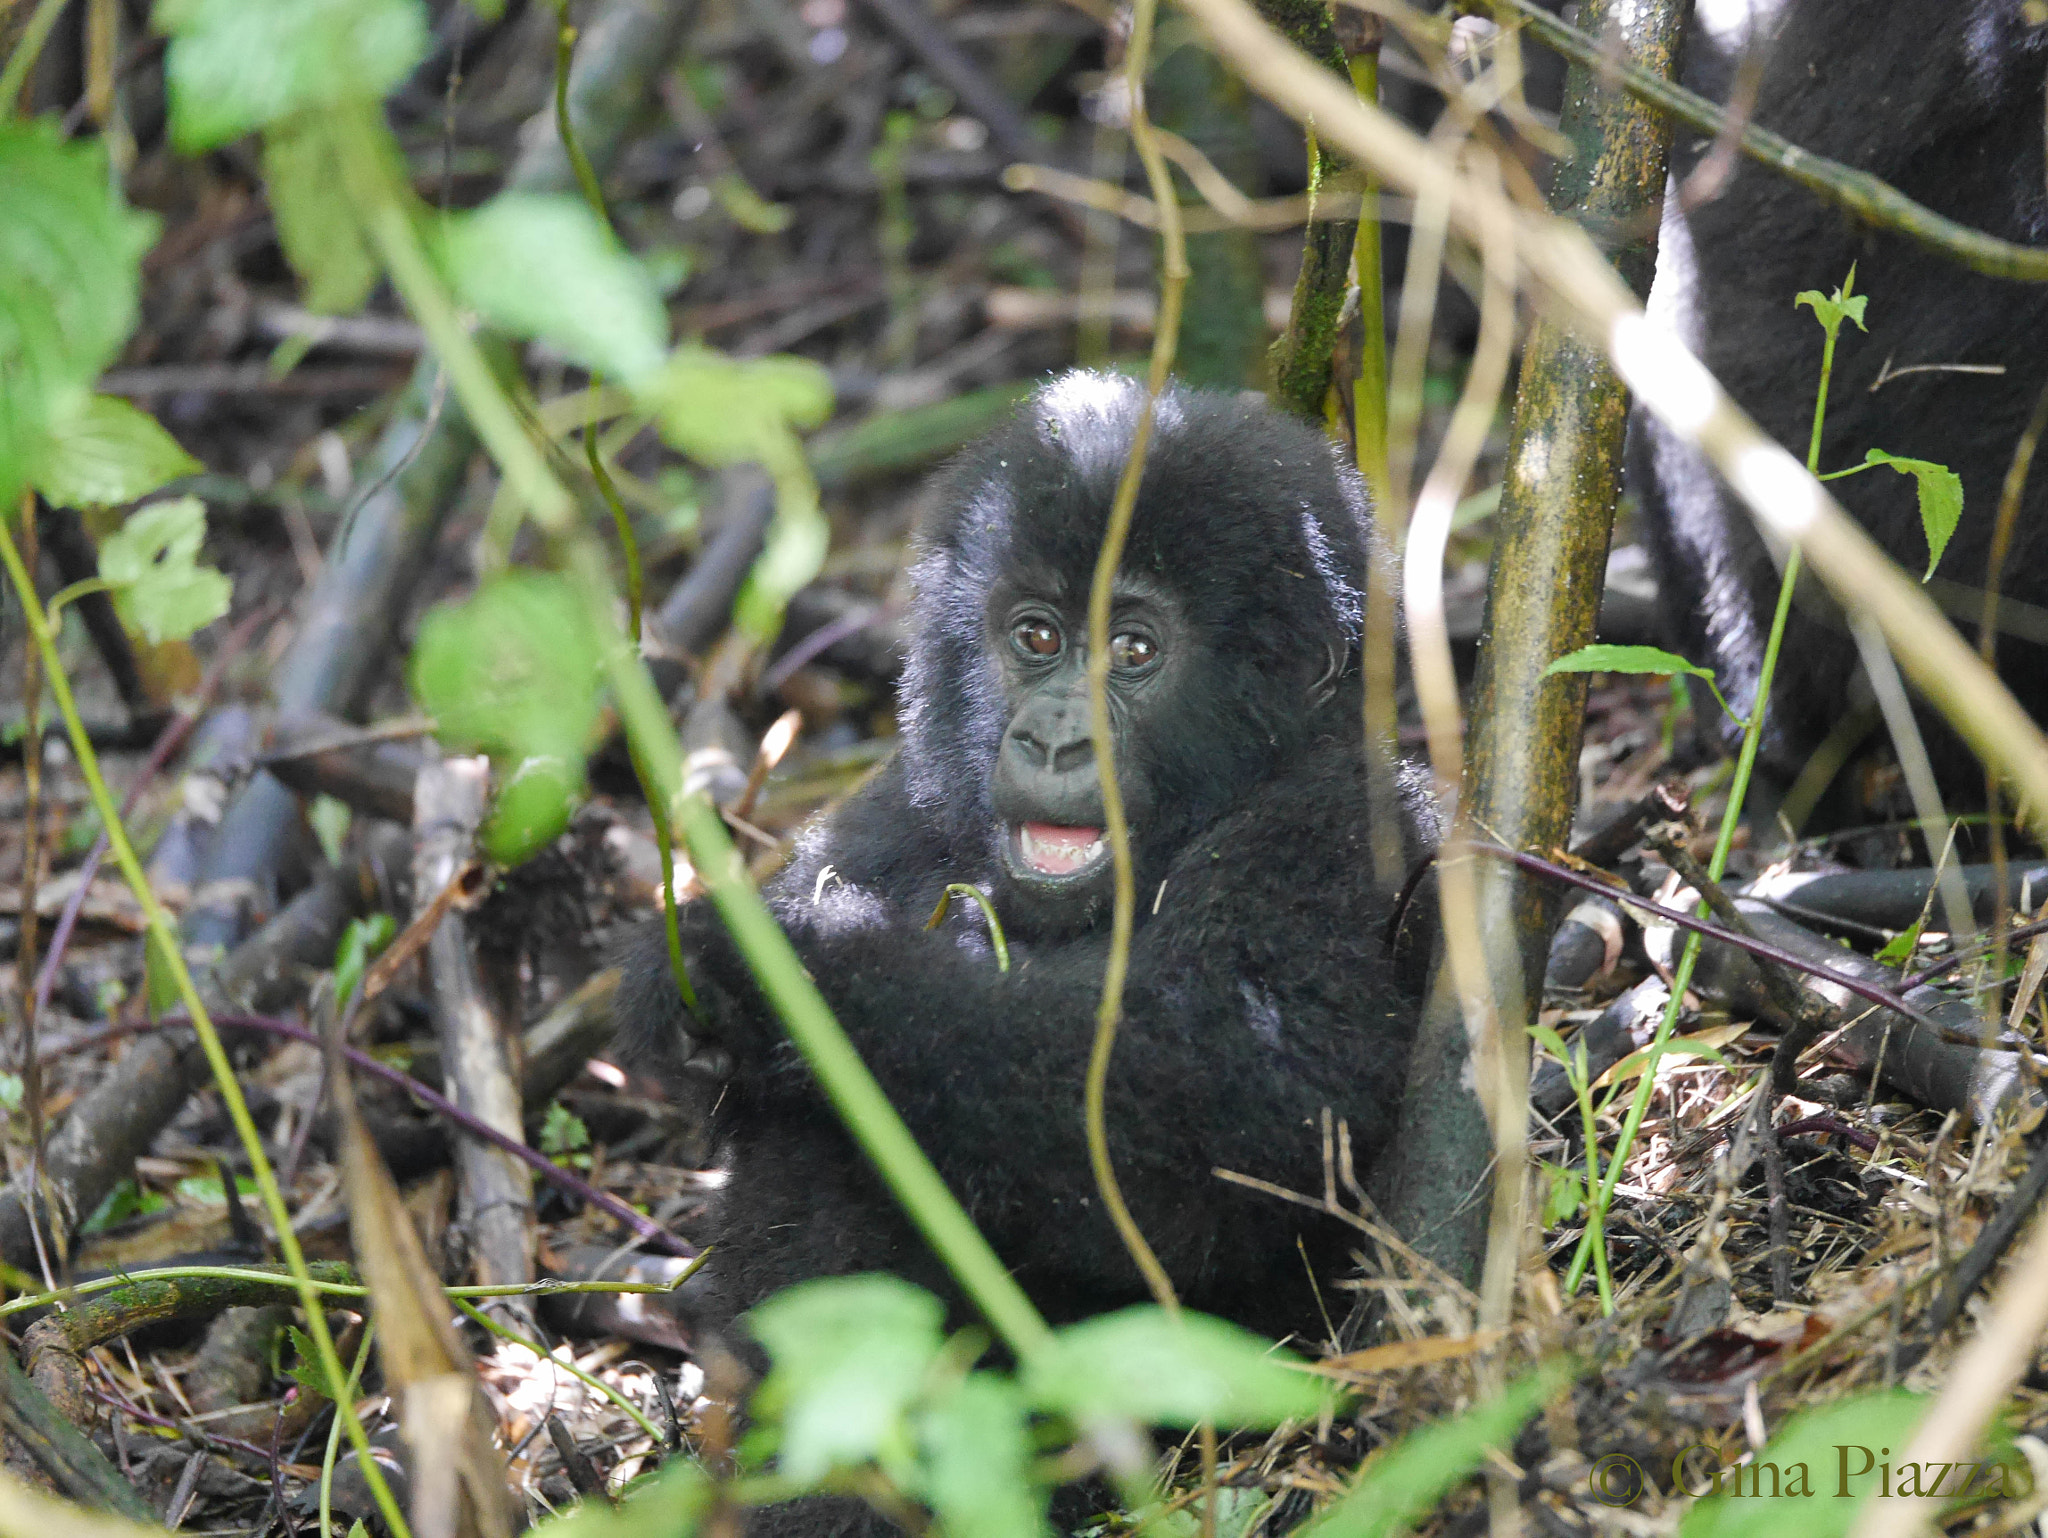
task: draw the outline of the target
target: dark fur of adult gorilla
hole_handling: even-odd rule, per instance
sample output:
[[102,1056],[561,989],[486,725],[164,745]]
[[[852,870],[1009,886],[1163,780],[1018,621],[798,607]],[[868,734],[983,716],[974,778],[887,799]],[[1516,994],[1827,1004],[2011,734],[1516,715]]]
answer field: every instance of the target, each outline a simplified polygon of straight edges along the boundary
[[[1424,942],[1385,948],[1389,901],[1371,882],[1357,668],[1367,531],[1363,489],[1320,434],[1243,397],[1175,389],[1164,395],[1115,595],[1110,706],[1137,876],[1136,930],[1108,1097],[1110,1151],[1131,1210],[1188,1304],[1273,1332],[1318,1327],[1317,1293],[1344,1264],[1344,1229],[1319,1215],[1214,1178],[1221,1166],[1309,1193],[1324,1189],[1320,1119],[1326,1107],[1348,1122],[1361,1169],[1389,1130],[1418,1004]],[[1113,492],[1144,400],[1142,385],[1079,372],[1054,379],[942,475],[919,539],[898,756],[808,835],[766,896],[823,995],[918,1140],[1027,1292],[1056,1321],[1145,1299],[1146,1289],[1101,1206],[1083,1140],[1083,1083],[1108,948],[1112,877],[1084,683],[1087,595]],[[885,1269],[952,1296],[941,1270],[831,1110],[707,903],[681,914],[700,1016],[684,1011],[656,922],[635,943],[617,1014],[631,1045],[673,1071],[690,1053],[732,1075],[715,1117],[732,1172],[711,1227],[701,1326],[717,1334],[766,1295],[804,1278]],[[936,932],[925,927],[948,883],[972,883],[989,896],[1010,944],[1011,971],[1000,973],[979,905],[956,901]],[[1425,813],[1418,797],[1407,805],[1411,848]]]
[[[2048,287],[1976,276],[1915,241],[1878,232],[1744,157],[1720,193],[1688,211],[1667,203],[1651,310],[1667,317],[1766,432],[1805,457],[1823,339],[1809,312],[1792,308],[1799,290],[1833,291],[1856,262],[1856,290],[1869,296],[1867,335],[1845,325],[1838,347],[1820,460],[1824,472],[1859,463],[1869,447],[1948,464],[1964,481],[1964,515],[1937,576],[1980,590],[2000,491],[2017,441],[2048,372]],[[1700,7],[1684,70],[1689,86],[1725,101],[1750,14],[1764,65],[1753,120],[1806,147],[1876,174],[1940,213],[2011,241],[2048,245],[2048,185],[2044,185],[2042,107],[2048,28],[2027,23],[2022,0],[1755,0]],[[1715,668],[1733,705],[1749,708],[1780,580],[1777,568],[1740,505],[1692,452],[1639,416],[1631,462],[1678,648]],[[1857,654],[1837,612],[1801,588],[1774,694],[1766,752],[1780,775],[1793,775],[1842,712]],[[1923,571],[1927,555],[1910,478],[1878,469],[1832,484],[1831,490],[1907,570]],[[2048,476],[2036,465],[2005,572],[2005,592],[2035,605],[2048,604]],[[1998,643],[2004,677],[2038,718],[2048,719],[2048,649],[2007,633]],[[1923,716],[1947,788],[1981,799],[1982,779],[1958,741]],[[1672,162],[1677,183],[1691,175],[1709,145],[1682,132]],[[2003,373],[1915,372],[1873,388],[1883,369],[1934,364],[2003,368]]]

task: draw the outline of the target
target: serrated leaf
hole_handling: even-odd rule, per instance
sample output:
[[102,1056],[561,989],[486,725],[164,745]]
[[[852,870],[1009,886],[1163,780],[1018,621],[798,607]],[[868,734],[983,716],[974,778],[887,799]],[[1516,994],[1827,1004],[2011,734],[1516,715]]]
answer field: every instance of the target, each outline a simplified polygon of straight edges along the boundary
[[1852,294],[1856,268],[1853,263],[1845,282],[1830,295],[1824,295],[1816,290],[1802,291],[1795,297],[1795,309],[1802,306],[1811,308],[1831,340],[1836,336],[1845,320],[1868,332],[1864,317],[1869,296]]
[[111,588],[114,605],[125,626],[154,644],[184,639],[227,612],[232,592],[230,580],[217,570],[197,564],[205,533],[205,508],[196,497],[185,497],[152,504],[133,513],[99,547],[99,575]]
[[1963,506],[1963,488],[1960,478],[1946,466],[1933,462],[1896,456],[1877,449],[1866,451],[1865,463],[1888,465],[1900,473],[1911,475],[1915,479],[1919,511],[1930,558],[1922,581],[1931,578],[1960,520]]
[[514,760],[552,756],[580,767],[600,710],[599,672],[604,659],[579,601],[564,578],[551,573],[517,569],[492,576],[465,602],[438,605],[422,620],[409,671],[413,696],[436,719],[439,738],[452,747],[483,750]]
[[1058,1331],[1055,1346],[1028,1364],[1024,1377],[1025,1395],[1034,1406],[1085,1420],[1112,1417],[1186,1428],[1208,1419],[1223,1428],[1264,1429],[1290,1418],[1317,1416],[1332,1396],[1329,1383],[1302,1370],[1298,1360],[1241,1328],[1207,1315],[1185,1312],[1177,1319],[1148,1304],[1098,1316]]
[[1551,1363],[1511,1383],[1499,1395],[1458,1416],[1415,1431],[1368,1463],[1354,1486],[1301,1531],[1303,1538],[1387,1538],[1405,1531],[1434,1506],[1447,1491],[1478,1468],[1490,1448],[1506,1448],[1527,1418],[1571,1377],[1569,1366]]
[[64,142],[53,120],[0,123],[0,302],[0,501],[8,504],[43,461],[48,424],[71,409],[117,353],[136,322],[139,258],[154,239],[158,221],[124,206],[110,177],[104,151],[96,141]]
[[505,192],[471,213],[449,220],[440,234],[442,257],[458,294],[493,326],[512,335],[542,339],[577,362],[631,385],[661,370],[669,331],[666,313],[646,273],[578,197]]
[[264,178],[278,239],[289,262],[305,284],[303,300],[307,309],[318,314],[346,314],[360,307],[374,287],[380,269],[347,200],[334,194],[340,172],[319,116],[307,114],[279,121],[266,132],[263,156]]
[[1033,1451],[1024,1402],[1012,1382],[988,1372],[971,1374],[939,1402],[917,1414],[916,1423],[924,1476],[919,1493],[937,1516],[945,1538],[1035,1538],[1046,1531],[1044,1491],[1031,1478]]
[[428,29],[420,0],[159,0],[155,24],[172,37],[166,61],[173,143],[188,154],[209,149],[303,111],[331,107],[344,101],[379,100],[404,79],[427,51]]
[[941,1346],[942,1305],[931,1295],[893,1276],[871,1274],[804,1282],[767,1299],[746,1315],[749,1328],[770,1356],[772,1366],[749,1408],[756,1419],[779,1427],[779,1472],[800,1484],[810,1484],[832,1470],[876,1460],[898,1469],[908,1469],[911,1451],[904,1415],[921,1393]]
[[37,489],[53,505],[69,507],[113,506],[135,501],[171,481],[204,468],[149,415],[118,397],[92,395],[75,397],[53,416],[33,480]]

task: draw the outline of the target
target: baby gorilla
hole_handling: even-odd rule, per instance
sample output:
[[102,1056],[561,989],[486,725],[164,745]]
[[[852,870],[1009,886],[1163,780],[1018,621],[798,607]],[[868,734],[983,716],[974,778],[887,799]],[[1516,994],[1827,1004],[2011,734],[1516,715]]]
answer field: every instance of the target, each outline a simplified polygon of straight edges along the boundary
[[[1220,1166],[1313,1194],[1324,1189],[1322,1111],[1347,1121],[1361,1165],[1387,1134],[1416,1012],[1421,946],[1384,947],[1389,904],[1371,880],[1357,668],[1367,531],[1362,487],[1320,434],[1241,397],[1174,390],[1164,396],[1112,608],[1109,707],[1138,883],[1137,924],[1107,1100],[1110,1153],[1133,1214],[1188,1303],[1275,1333],[1319,1318],[1311,1270],[1343,1262],[1343,1229],[1318,1214],[1213,1178]],[[1141,385],[1080,372],[1053,381],[943,474],[920,541],[897,757],[810,833],[766,895],[810,974],[912,1132],[1027,1291],[1056,1320],[1142,1300],[1147,1291],[1098,1199],[1083,1136],[1083,1081],[1107,956],[1113,875],[1086,699],[1087,595],[1114,490],[1144,402]],[[732,1172],[712,1228],[703,1323],[714,1331],[780,1287],[815,1276],[885,1269],[951,1295],[942,1272],[829,1107],[707,903],[681,914],[698,1015],[683,1009],[658,922],[636,943],[618,1013],[629,1048],[675,1072],[689,1060],[732,1078],[715,1114]],[[951,883],[971,883],[990,898],[1010,948],[1001,971],[980,906],[958,901],[935,932],[926,924]],[[1403,811],[1412,850],[1423,803]]]

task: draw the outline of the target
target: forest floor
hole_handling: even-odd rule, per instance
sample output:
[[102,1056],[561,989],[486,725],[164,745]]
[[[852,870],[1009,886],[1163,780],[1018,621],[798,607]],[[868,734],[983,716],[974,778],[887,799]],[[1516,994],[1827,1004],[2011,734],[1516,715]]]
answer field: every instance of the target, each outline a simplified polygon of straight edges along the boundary
[[[178,486],[206,500],[209,561],[234,579],[231,612],[189,642],[136,643],[89,597],[70,607],[61,653],[158,897],[184,919],[197,956],[236,975],[234,1059],[309,1258],[354,1260],[320,1053],[301,1033],[333,1015],[337,950],[353,918],[418,912],[434,856],[413,792],[433,754],[407,693],[403,663],[422,612],[474,583],[495,485],[467,443],[407,455],[408,431],[447,445],[445,393],[418,331],[381,292],[365,314],[331,321],[302,310],[251,165],[239,151],[186,159],[163,146],[160,55],[143,37],[126,66],[129,197],[164,220],[145,267],[144,323],[101,389],[147,406],[206,468]],[[630,512],[646,571],[649,643],[692,751],[729,755],[732,818],[757,877],[774,871],[803,822],[857,785],[890,752],[906,547],[924,473],[1053,367],[1134,360],[1149,340],[1153,255],[1145,233],[1002,184],[988,126],[963,110],[957,65],[840,0],[705,0],[604,186],[623,237],[665,271],[677,330],[747,358],[794,350],[828,367],[838,405],[810,447],[832,529],[831,555],[771,648],[744,653],[725,628],[766,507],[757,478],[689,469],[650,434],[600,444]],[[1793,1415],[1867,1387],[1927,1385],[1953,1352],[1952,1331],[1922,1351],[1923,1311],[2028,1176],[2020,1132],[2040,1118],[2030,1054],[2017,1056],[2023,1111],[1974,1120],[1970,1101],[1912,1100],[1882,1074],[1780,1102],[1777,1170],[1739,1130],[1781,1031],[1730,990],[1689,995],[1606,1218],[1606,1286],[1564,1283],[1584,1231],[1585,1124],[1567,1094],[1533,1134],[1543,1251],[1528,1257],[1516,1328],[1533,1354],[1574,1350],[1590,1371],[1493,1469],[1540,1532],[1670,1532],[1698,1477],[1763,1448]],[[671,1277],[718,1175],[701,1104],[679,1103],[606,1058],[609,951],[658,907],[660,857],[622,748],[597,756],[591,797],[555,846],[459,903],[486,1004],[519,1035],[525,1135],[545,1162],[522,1233],[494,1237],[458,1220],[450,1120],[389,1079],[391,1069],[464,1098],[434,1043],[438,985],[419,949],[351,1016],[360,1100],[432,1265],[449,1281],[523,1261],[537,1275]],[[27,763],[29,646],[11,608],[0,636],[8,757],[0,766],[0,1088],[8,1178],[29,1181],[41,1147],[89,1113],[76,1188],[93,1193],[68,1253],[8,1249],[14,1291],[174,1263],[241,1264],[271,1257],[219,1093],[148,1055],[155,1014],[138,904],[95,846],[99,824],[62,731],[46,731],[37,773]],[[113,1459],[172,1526],[225,1536],[308,1522],[328,1427],[275,1344],[280,1314],[199,1299],[172,1323],[138,1320],[82,1355],[80,1388]],[[720,1432],[684,1317],[599,1296],[500,1312],[549,1349],[473,1335],[515,1484],[536,1516]],[[1226,1503],[1226,1534],[1299,1515],[1390,1441],[1473,1402],[1484,1380],[1471,1295],[1414,1264],[1354,1205],[1366,1293],[1382,1303],[1379,1346],[1297,1340],[1361,1395],[1338,1424],[1225,1446],[1224,1483],[1282,1499]],[[454,5],[435,8],[435,55],[393,103],[417,191],[456,208],[500,187],[553,86],[554,14],[531,4],[489,27]],[[1124,180],[1124,136],[1103,126],[1104,30],[1088,4],[963,2],[942,14],[970,69],[1062,163]],[[1664,681],[1599,680],[1589,704],[1581,830],[1613,822],[1661,783],[1683,786],[1698,856],[1728,771]],[[1637,1045],[1672,932],[1623,905],[1599,961],[1547,998],[1543,1019],[1566,1039],[1606,1019]],[[1730,879],[1924,860],[1896,829],[1794,845],[1759,834],[1738,848]],[[1245,240],[1258,317],[1233,343],[1248,383],[1300,256],[1298,229]],[[1299,135],[1263,107],[1237,118],[1242,175],[1261,197],[1300,193]],[[414,569],[337,576],[328,566],[363,519],[432,520]],[[1490,542],[1482,490],[1453,550],[1452,630],[1469,665]],[[1470,344],[1471,308],[1446,281],[1422,440],[1439,436]],[[1636,897],[1689,903],[1637,823],[1597,864]],[[46,593],[91,571],[92,520],[58,510],[37,521]],[[1637,1053],[1590,1089],[1604,1159],[1644,1067]],[[331,712],[279,707],[284,671],[352,668]],[[1451,1494],[1425,1531],[1483,1530],[1487,1493],[1473,1482]],[[331,1494],[343,1522],[376,1514],[349,1454]],[[2030,1387],[2017,1446],[2042,1467],[2048,1394]],[[281,783],[296,798],[281,831],[235,809]],[[538,413],[573,395],[566,367],[538,358]],[[1872,950],[1910,923],[1841,925]],[[1949,943],[1929,922],[1911,971]],[[1498,482],[1499,430],[1473,484]],[[1076,293],[1094,295],[1107,321],[1077,321]],[[318,616],[343,626],[311,662]]]

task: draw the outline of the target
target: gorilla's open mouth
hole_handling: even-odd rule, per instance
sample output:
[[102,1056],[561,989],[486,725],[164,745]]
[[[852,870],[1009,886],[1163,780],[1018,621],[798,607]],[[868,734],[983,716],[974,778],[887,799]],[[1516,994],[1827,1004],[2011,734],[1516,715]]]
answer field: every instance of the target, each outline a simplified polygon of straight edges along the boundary
[[1012,825],[1008,842],[1012,864],[1020,873],[1041,879],[1067,879],[1087,873],[1109,857],[1101,828],[1062,826],[1044,823],[1028,822]]

